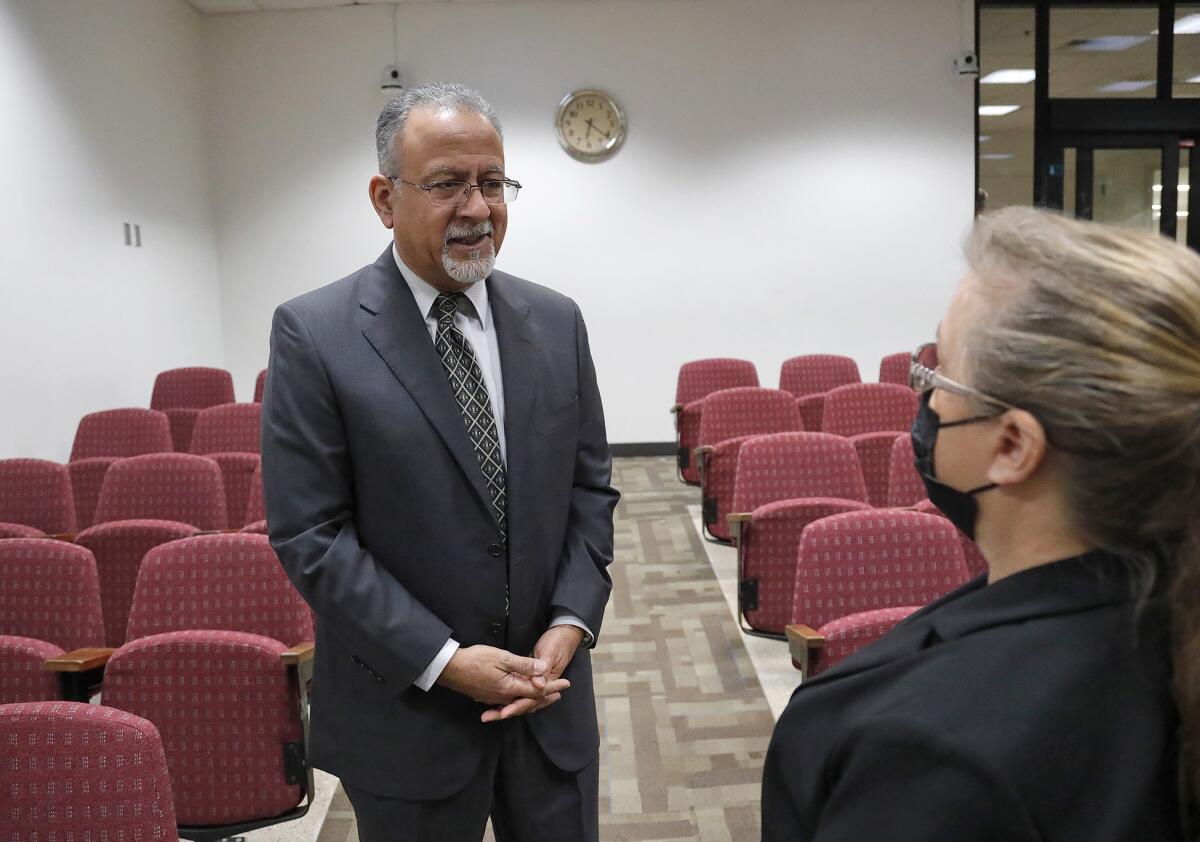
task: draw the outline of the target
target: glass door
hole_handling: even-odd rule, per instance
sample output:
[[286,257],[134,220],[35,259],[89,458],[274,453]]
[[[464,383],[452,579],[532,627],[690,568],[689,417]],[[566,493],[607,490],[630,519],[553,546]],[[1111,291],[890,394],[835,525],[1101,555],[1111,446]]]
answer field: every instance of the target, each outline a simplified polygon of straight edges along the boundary
[[1189,235],[1188,201],[1190,188],[1192,144],[1175,136],[1142,136],[1133,138],[1075,136],[1059,139],[1052,149],[1051,203],[1074,217],[1155,231],[1183,243],[1197,244],[1197,239]]

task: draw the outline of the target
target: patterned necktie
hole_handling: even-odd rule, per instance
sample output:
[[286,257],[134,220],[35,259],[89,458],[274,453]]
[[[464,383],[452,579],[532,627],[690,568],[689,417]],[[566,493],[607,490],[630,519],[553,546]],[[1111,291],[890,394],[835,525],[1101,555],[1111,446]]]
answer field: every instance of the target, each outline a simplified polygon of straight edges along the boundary
[[442,294],[437,295],[433,309],[437,316],[436,349],[440,356],[472,442],[478,462],[491,495],[494,513],[502,534],[507,537],[506,522],[506,481],[495,417],[486,384],[471,345],[453,321],[460,302],[465,297],[462,293]]

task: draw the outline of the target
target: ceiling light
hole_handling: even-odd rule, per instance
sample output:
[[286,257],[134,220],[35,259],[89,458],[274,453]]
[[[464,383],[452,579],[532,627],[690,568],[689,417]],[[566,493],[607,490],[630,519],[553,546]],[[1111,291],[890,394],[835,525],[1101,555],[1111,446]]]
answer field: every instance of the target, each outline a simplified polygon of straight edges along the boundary
[[1174,34],[1196,34],[1200,33],[1200,14],[1191,14],[1179,19],[1175,21],[1174,28]]
[[981,160],[1010,160],[1014,158],[1014,155],[1010,153],[988,153],[979,155]]
[[1020,105],[984,105],[979,107],[978,112],[980,116],[1003,116],[1019,110]]
[[1026,84],[1034,81],[1036,77],[1036,71],[1032,69],[1003,69],[990,72],[979,80],[981,84]]
[[991,136],[987,135],[980,135],[977,140],[981,143],[986,142],[991,140]]
[[1191,77],[1185,80],[1186,83],[1191,83],[1196,84],[1200,83],[1200,75],[1196,75],[1198,76]]
[[1097,92],[1133,92],[1143,90],[1156,84],[1151,80],[1131,80],[1127,81],[1118,81],[1109,83],[1097,88]]
[[1152,204],[1151,209],[1154,211],[1161,211],[1161,204]]
[[[1190,192],[1190,183],[1180,183],[1178,186],[1178,192]],[[1151,189],[1156,192],[1162,191],[1162,184],[1153,184]]]
[[1080,51],[1088,51],[1111,52],[1126,50],[1151,40],[1151,36],[1105,36],[1087,39],[1076,39],[1068,42],[1068,46]]

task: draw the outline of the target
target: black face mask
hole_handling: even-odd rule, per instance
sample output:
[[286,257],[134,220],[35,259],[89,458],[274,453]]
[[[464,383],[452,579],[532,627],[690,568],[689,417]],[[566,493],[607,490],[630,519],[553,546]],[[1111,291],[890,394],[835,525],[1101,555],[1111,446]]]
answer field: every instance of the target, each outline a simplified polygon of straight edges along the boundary
[[989,420],[995,416],[979,416],[946,423],[942,423],[938,415],[929,405],[931,391],[921,395],[919,411],[911,429],[911,438],[915,456],[914,465],[922,479],[930,500],[953,524],[970,538],[974,539],[978,508],[975,495],[997,487],[995,483],[985,485],[966,491],[960,491],[945,484],[937,478],[934,465],[934,452],[939,429],[964,425]]

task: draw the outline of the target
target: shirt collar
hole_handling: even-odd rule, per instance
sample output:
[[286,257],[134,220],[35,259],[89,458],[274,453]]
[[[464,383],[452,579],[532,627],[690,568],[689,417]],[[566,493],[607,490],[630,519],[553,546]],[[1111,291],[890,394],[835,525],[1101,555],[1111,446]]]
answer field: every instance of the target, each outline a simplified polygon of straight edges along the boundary
[[[399,254],[395,243],[392,244],[392,253],[397,266],[413,295],[423,317],[428,319],[436,298],[442,292],[421,278],[404,263]],[[472,305],[483,329],[489,329],[490,312],[486,280],[471,285],[462,292]],[[472,314],[463,312],[468,318]]]

